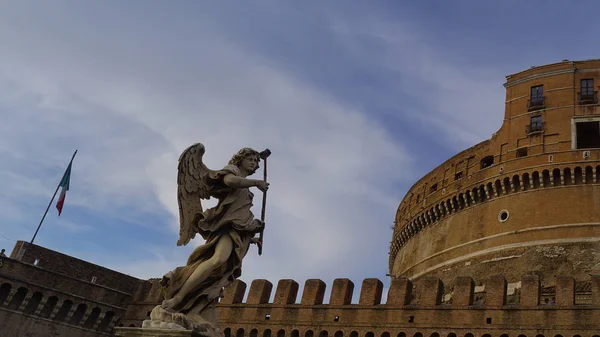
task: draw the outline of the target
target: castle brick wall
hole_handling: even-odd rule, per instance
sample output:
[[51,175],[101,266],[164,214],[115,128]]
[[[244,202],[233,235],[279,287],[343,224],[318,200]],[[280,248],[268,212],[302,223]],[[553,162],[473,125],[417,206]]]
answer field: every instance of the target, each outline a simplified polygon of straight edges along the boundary
[[[504,337],[509,336],[534,337],[559,335],[589,337],[596,336],[600,330],[600,300],[599,288],[600,276],[592,276],[593,289],[590,301],[576,301],[574,277],[559,275],[554,289],[555,303],[541,301],[543,289],[537,275],[526,275],[522,277],[522,287],[516,292],[521,294],[515,303],[505,304],[508,295],[505,277],[496,275],[483,282],[484,290],[477,302],[473,295],[476,289],[476,282],[471,277],[458,277],[453,288],[445,287],[441,279],[433,277],[424,277],[414,284],[406,278],[396,278],[391,281],[386,303],[381,303],[381,280],[367,279],[363,281],[358,304],[352,304],[347,299],[348,279],[335,280],[332,287],[330,303],[310,304],[319,300],[323,289],[321,280],[308,280],[302,292],[310,294],[298,301],[296,287],[290,287],[290,279],[279,283],[275,291],[278,298],[295,299],[291,301],[268,303],[261,299],[268,298],[273,289],[271,283],[265,280],[254,280],[249,291],[260,295],[261,300],[251,299],[242,304],[240,292],[246,288],[245,282],[237,280],[226,292],[219,305],[220,325],[227,337],[260,336],[296,337],[329,336],[344,337],[433,336]],[[445,292],[451,296],[442,296]]]

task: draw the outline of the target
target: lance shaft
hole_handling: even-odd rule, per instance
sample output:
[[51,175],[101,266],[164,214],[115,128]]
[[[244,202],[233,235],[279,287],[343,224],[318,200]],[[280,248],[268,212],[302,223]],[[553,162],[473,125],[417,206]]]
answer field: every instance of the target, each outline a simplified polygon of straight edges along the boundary
[[[270,156],[271,152],[268,148],[259,154],[260,158],[262,158],[264,162],[264,172],[263,179],[266,183],[267,181],[267,158]],[[266,206],[267,191],[264,191],[263,194],[262,206],[261,215],[261,221],[264,225]],[[258,246],[258,252],[259,256],[262,255],[262,250],[264,231],[264,226],[259,233],[259,240],[260,244]]]

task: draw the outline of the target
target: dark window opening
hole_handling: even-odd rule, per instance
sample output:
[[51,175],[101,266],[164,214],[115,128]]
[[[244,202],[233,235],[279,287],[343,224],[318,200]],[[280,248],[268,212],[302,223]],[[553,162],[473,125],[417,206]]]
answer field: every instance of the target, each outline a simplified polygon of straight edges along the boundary
[[480,163],[480,168],[483,169],[492,166],[494,161],[494,156],[487,156],[483,158]]
[[409,316],[409,318],[408,322],[410,323],[414,323],[414,316]]
[[600,122],[580,122],[576,124],[576,141],[577,149],[596,148],[600,148]]
[[486,318],[486,323],[488,324],[492,324],[492,318]]
[[528,103],[528,108],[529,110],[533,110],[543,108],[545,104],[544,100],[543,91],[543,85],[539,85],[537,86],[532,86],[531,88],[530,99]]
[[335,316],[334,319],[335,322],[338,322],[339,320],[339,316]]
[[592,79],[581,79],[580,83],[579,102],[579,103],[583,104],[590,103],[596,103],[597,101],[597,93],[594,89],[594,80]]
[[524,147],[525,148],[521,148],[517,149],[516,153],[516,157],[518,158],[527,156],[528,154],[528,148]]
[[532,116],[530,119],[530,124],[527,126],[526,133],[529,134],[536,132],[540,132],[544,130],[543,129],[544,124],[541,115],[535,115],[537,116]]
[[456,173],[455,174],[454,180],[457,180],[462,178],[463,176],[463,172],[461,171]]
[[433,184],[430,188],[429,192],[430,194],[436,191],[437,191],[438,185],[436,182],[435,184]]
[[271,315],[270,314],[266,314],[265,316],[265,320],[270,320]]

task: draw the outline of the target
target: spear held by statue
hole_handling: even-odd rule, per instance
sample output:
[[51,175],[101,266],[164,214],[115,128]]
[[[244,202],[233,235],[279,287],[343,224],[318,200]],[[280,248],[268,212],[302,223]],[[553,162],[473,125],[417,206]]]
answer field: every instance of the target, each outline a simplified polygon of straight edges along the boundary
[[[265,151],[260,152],[259,156],[264,162],[264,173],[263,178],[264,182],[267,182],[267,158],[271,155],[271,151],[268,149],[263,150]],[[261,215],[261,221],[264,225],[265,217],[266,203],[267,191],[264,191],[263,194],[262,206]],[[264,231],[264,227],[259,231],[259,238],[258,251],[259,257],[262,253],[263,239]]]

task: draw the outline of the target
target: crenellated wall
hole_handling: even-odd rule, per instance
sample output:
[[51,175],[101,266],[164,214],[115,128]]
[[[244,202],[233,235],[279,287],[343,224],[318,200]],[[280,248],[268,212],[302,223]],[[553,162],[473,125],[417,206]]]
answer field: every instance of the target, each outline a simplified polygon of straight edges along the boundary
[[377,279],[366,279],[362,282],[359,301],[352,305],[353,282],[348,279],[336,279],[331,289],[329,303],[323,303],[326,287],[323,281],[315,279],[305,281],[301,299],[298,303],[299,284],[292,280],[280,280],[277,285],[273,301],[268,303],[274,286],[268,280],[253,280],[244,303],[242,303],[248,285],[239,280],[227,289],[219,305],[220,324],[226,336],[300,337],[329,336],[343,337],[434,336],[502,337],[511,336],[571,336],[592,337],[600,332],[600,275],[593,276],[587,287],[590,291],[576,294],[576,283],[574,278],[569,276],[558,276],[550,293],[542,286],[539,276],[527,275],[522,277],[518,288],[510,290],[506,279],[501,275],[495,275],[479,285],[470,277],[457,277],[452,288],[446,287],[439,278],[424,277],[414,284],[407,278],[396,278],[391,281],[386,303],[382,303],[383,283]]

